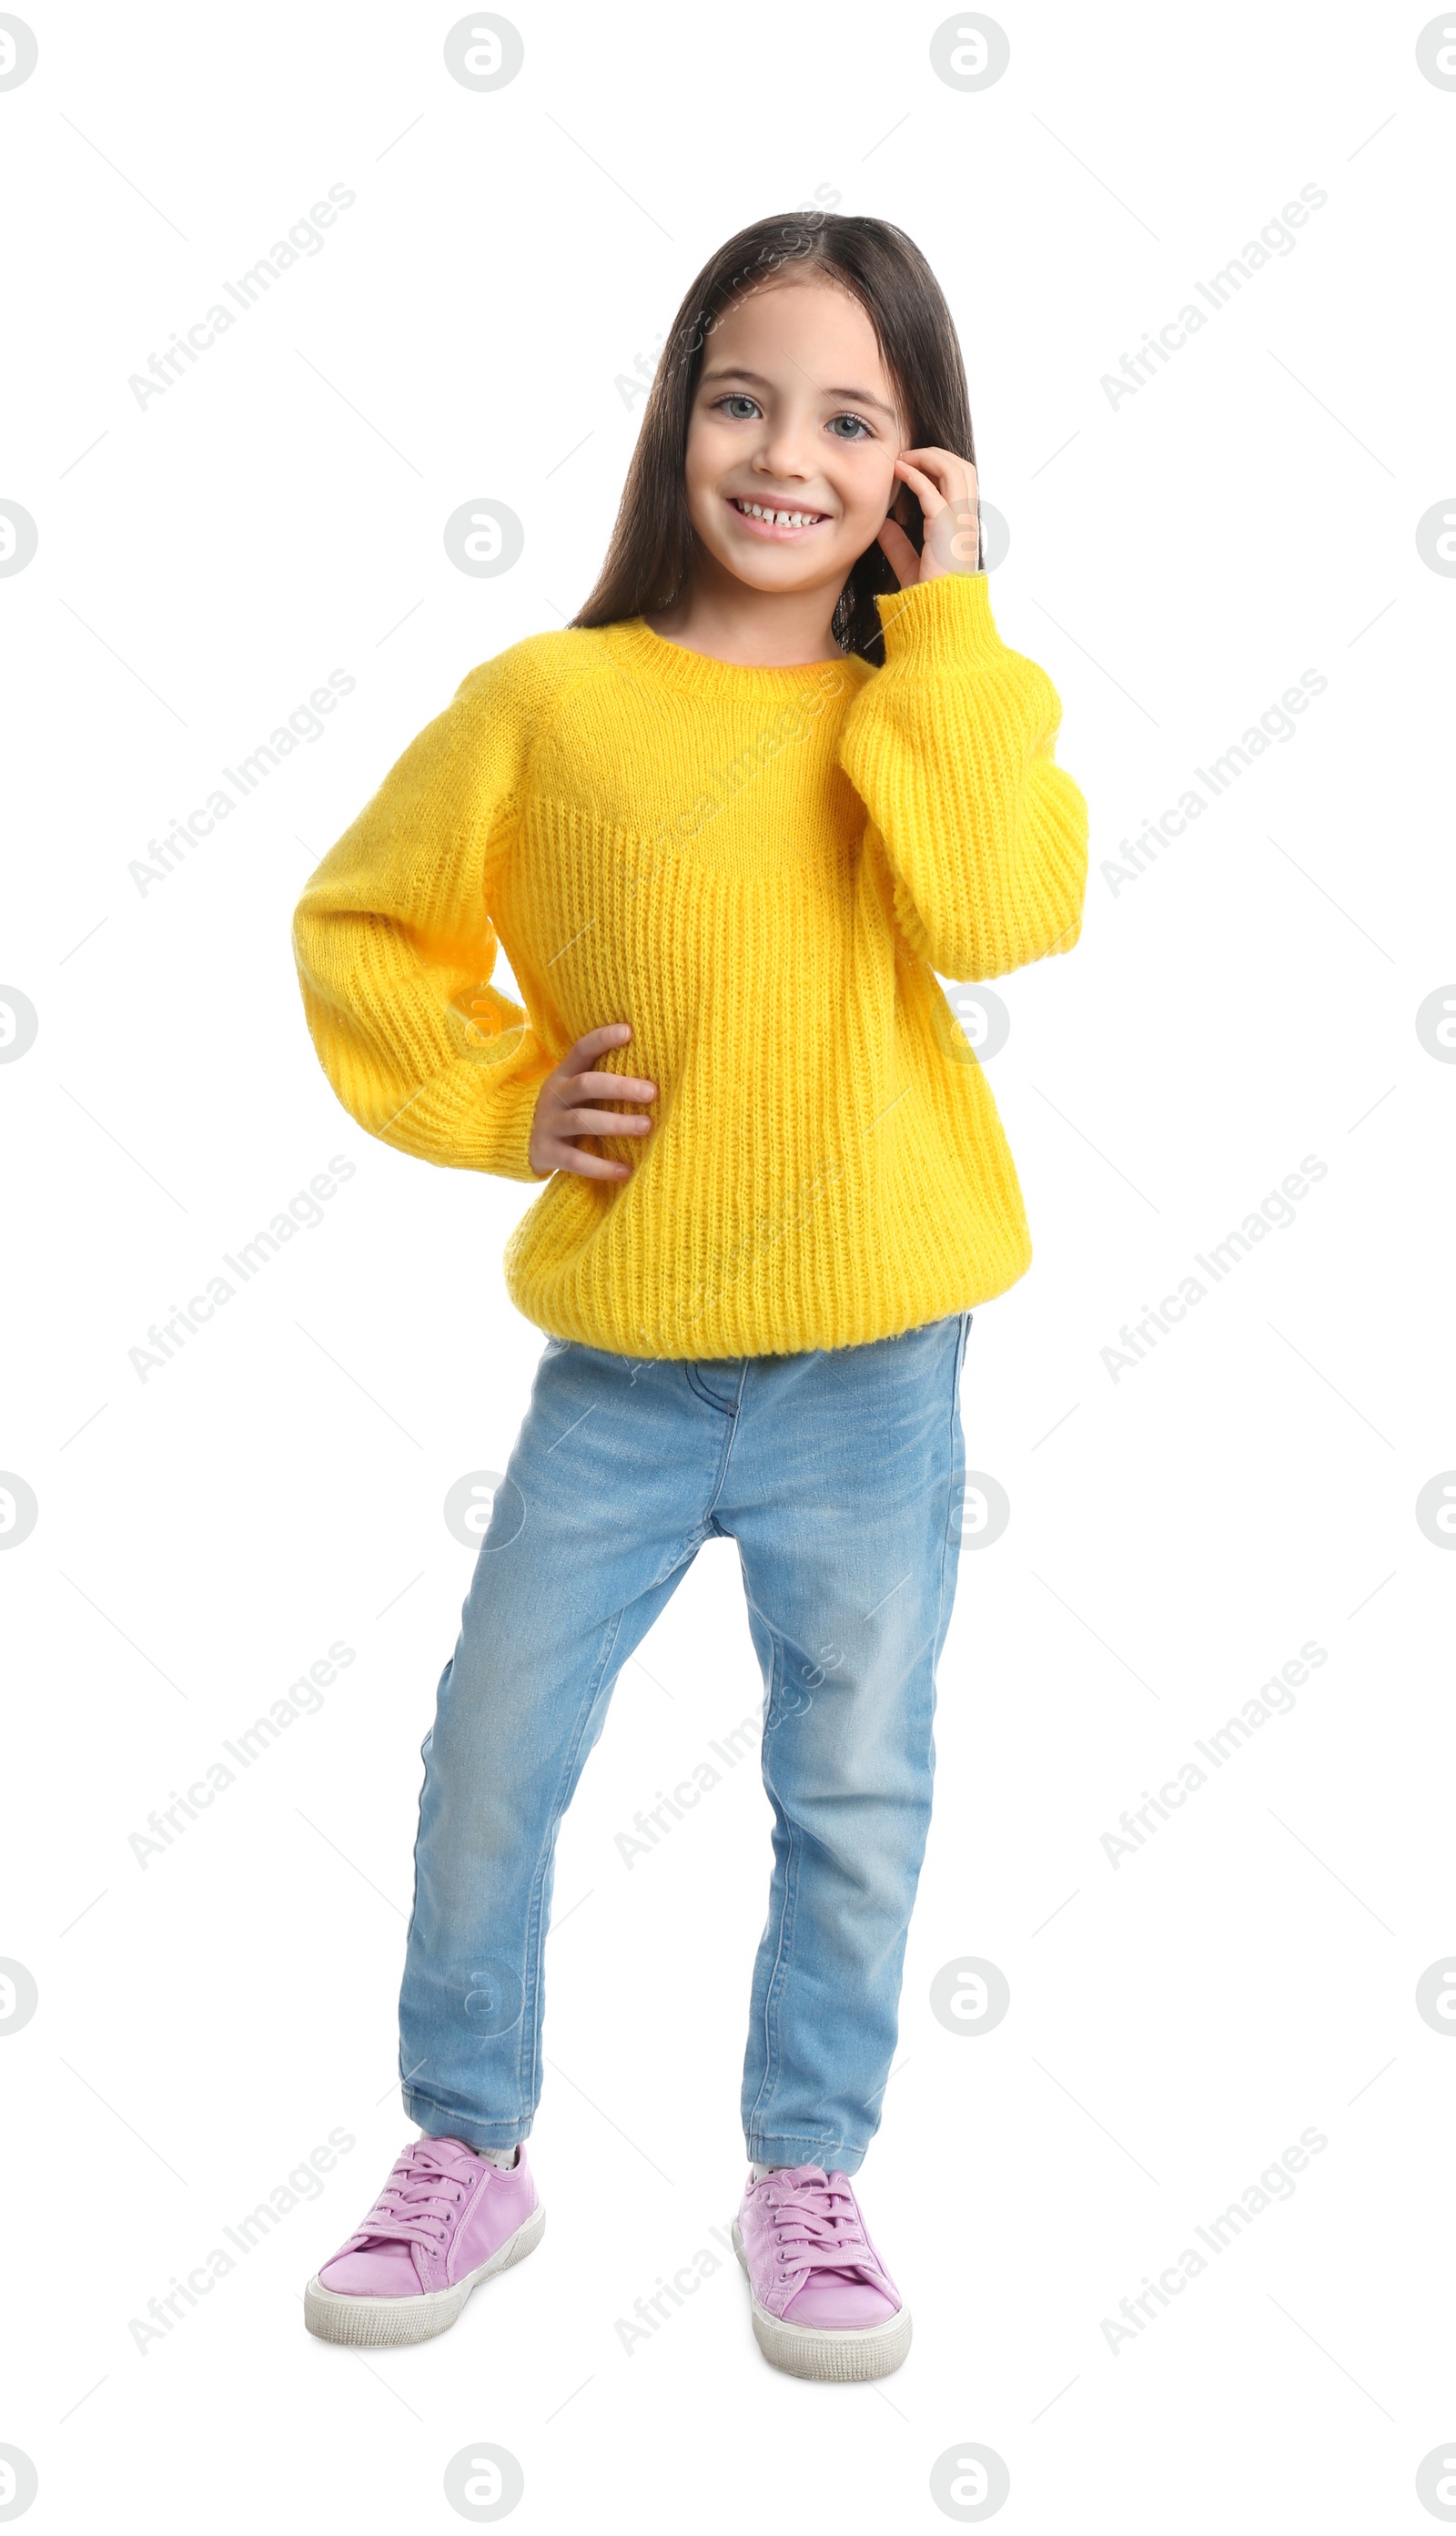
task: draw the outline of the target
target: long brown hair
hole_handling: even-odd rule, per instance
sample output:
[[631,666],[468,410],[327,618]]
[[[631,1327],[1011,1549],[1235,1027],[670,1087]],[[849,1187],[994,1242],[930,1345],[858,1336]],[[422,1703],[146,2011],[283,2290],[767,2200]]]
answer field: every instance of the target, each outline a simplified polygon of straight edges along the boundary
[[[684,478],[688,430],[706,341],[731,306],[787,270],[820,274],[849,290],[866,314],[908,422],[910,447],[938,446],[975,463],[974,438],[963,360],[950,311],[926,260],[904,231],[879,219],[816,212],[767,218],[739,231],[715,254],[692,285],[672,324],[648,398],[606,557],[595,588],[572,624],[596,627],[664,609],[684,594],[699,547],[689,517]],[[874,598],[900,586],[882,547],[874,540],[853,567],[834,611],[833,633],[844,649],[878,663],[882,640]],[[918,551],[922,541],[922,515],[912,491],[902,485],[906,532]]]

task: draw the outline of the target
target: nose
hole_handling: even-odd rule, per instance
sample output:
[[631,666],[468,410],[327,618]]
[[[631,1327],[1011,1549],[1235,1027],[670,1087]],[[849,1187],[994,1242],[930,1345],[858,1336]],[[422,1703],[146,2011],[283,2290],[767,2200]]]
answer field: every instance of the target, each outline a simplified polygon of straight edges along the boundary
[[786,419],[767,427],[765,439],[755,460],[755,471],[780,482],[802,481],[812,476],[816,470],[810,445],[810,426],[802,419]]

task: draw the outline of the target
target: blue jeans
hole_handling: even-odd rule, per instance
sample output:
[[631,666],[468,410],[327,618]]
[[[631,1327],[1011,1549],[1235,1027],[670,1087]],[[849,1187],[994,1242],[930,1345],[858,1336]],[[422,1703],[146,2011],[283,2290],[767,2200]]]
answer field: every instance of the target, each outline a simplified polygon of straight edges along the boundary
[[710,1536],[735,1539],[765,1692],[761,1769],[774,1815],[771,1898],[754,1973],[741,2109],[750,2159],[857,2169],[876,2126],[895,2047],[904,1952],[931,1809],[935,1670],[952,1612],[965,1488],[959,1388],[970,1311],[886,1340],[850,1349],[737,1359],[642,1361],[550,1338],[485,1533],[422,1754],[425,1767],[401,2008],[401,2066],[406,2112],[428,2134],[506,2148],[529,2134],[540,2091],[542,1972],[558,1826],[604,1721],[615,1680]]

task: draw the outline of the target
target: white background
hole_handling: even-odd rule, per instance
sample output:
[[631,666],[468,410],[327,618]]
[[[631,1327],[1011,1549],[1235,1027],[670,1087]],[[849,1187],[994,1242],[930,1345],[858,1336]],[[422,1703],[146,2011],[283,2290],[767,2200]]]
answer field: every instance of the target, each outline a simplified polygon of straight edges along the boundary
[[[1416,523],[1451,492],[1447,206],[1456,98],[1417,68],[1418,9],[1003,6],[1009,71],[966,95],[930,67],[938,12],[524,8],[520,77],[475,95],[445,72],[450,8],[265,6],[236,15],[176,7],[32,11],[39,65],[0,101],[11,387],[0,491],[38,523],[35,559],[0,585],[12,856],[0,976],[37,1010],[35,1046],[0,1072],[8,1170],[8,1363],[0,1462],[35,1491],[37,1525],[0,1560],[12,1683],[2,1954],[34,1976],[38,2011],[1,2042],[13,2251],[0,2433],[39,2473],[34,2526],[455,2526],[441,2477],[462,2446],[493,2441],[523,2466],[519,2526],[942,2525],[930,2467],[975,2441],[1007,2463],[1006,2528],[1421,2528],[1418,2464],[1453,2437],[1449,2172],[1456,2044],[1417,2015],[1415,1984],[1452,1942],[1448,1553],[1416,1525],[1417,1490],[1456,1460],[1448,1350],[1452,1069],[1417,1040],[1417,1007],[1456,974],[1447,789],[1436,777],[1456,585],[1417,552]],[[862,2198],[917,2320],[908,2366],[876,2387],[804,2387],[760,2361],[735,2263],[628,2352],[615,2323],[728,2221],[743,2183],[737,2082],[770,1818],[751,1761],[630,1871],[613,1838],[759,1696],[731,1544],[707,1550],[632,1665],[563,1837],[548,1973],[548,2088],[532,2147],[551,2216],[542,2251],[419,2350],[357,2355],[304,2335],[301,2285],[356,2222],[407,2132],[391,2072],[422,1739],[472,1565],[441,1508],[462,1474],[504,1467],[541,1342],[503,1300],[498,1259],[531,1189],[427,1167],[370,1142],[339,1109],[306,1039],[287,927],[307,872],[472,665],[574,612],[597,575],[642,406],[620,390],[723,237],[820,189],[908,229],[943,281],[965,347],[985,494],[1011,526],[991,594],[1004,637],[1049,667],[1094,826],[1087,921],[1077,954],[1002,983],[1012,1036],[987,1067],[1025,1185],[1036,1265],[972,1330],[963,1396],[970,1461],[1010,1492],[1008,1532],[965,1558],[940,1689],[938,1810],[907,1965],[901,2052]],[[356,1651],[321,1706],[145,1868],[128,1841],[336,1639]],[[1102,1838],[1311,1637],[1329,1660],[1184,1809],[1114,1869]],[[143,1382],[128,1353],[338,1154],[355,1176],[223,1312]],[[356,687],[218,834],[144,895],[128,868],[336,668]],[[311,256],[145,409],[127,382],[338,182],[357,196]],[[1310,1154],[1327,1174],[1174,1332],[1114,1382],[1101,1353]],[[1169,365],[1115,407],[1099,382],[1309,183],[1329,201]],[[1113,886],[1102,866],[1308,668],[1327,690],[1142,877]],[[144,2351],[128,2328],[335,2128],[355,2139],[325,2187]],[[1308,2126],[1328,2145],[1203,2275],[1114,2351],[1101,2327]],[[947,2031],[927,1994],[958,1948],[1002,1968],[1012,2008],[993,2034]],[[497,581],[453,568],[442,524],[476,496],[520,514],[525,555]]]

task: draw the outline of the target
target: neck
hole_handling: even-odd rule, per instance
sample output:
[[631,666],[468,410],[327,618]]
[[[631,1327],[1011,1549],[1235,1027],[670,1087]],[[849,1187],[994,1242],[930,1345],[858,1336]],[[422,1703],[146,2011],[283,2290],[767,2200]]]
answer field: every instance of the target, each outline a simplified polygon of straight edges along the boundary
[[790,667],[821,660],[839,660],[845,657],[830,628],[841,588],[817,587],[783,594],[758,592],[714,564],[712,571],[699,569],[685,595],[668,609],[652,611],[644,620],[653,632],[687,649],[730,665],[766,667]]

